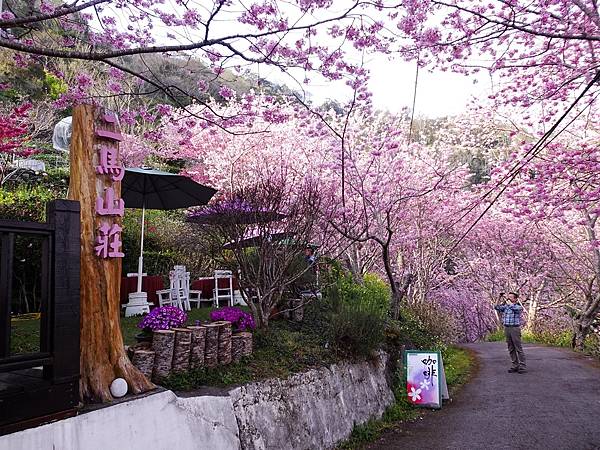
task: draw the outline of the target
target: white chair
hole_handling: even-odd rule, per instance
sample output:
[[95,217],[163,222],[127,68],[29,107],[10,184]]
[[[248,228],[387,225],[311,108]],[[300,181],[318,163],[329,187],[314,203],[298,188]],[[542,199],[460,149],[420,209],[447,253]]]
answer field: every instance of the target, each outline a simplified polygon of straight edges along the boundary
[[233,302],[235,306],[239,305],[240,306],[247,306],[247,304],[240,290],[234,290],[234,296],[233,294],[234,300]]
[[179,300],[179,296],[177,293],[177,289],[174,271],[170,271],[169,274],[170,285],[169,289],[156,290],[156,293],[158,297],[159,302],[159,306],[176,306],[181,308],[181,304]]
[[[228,270],[215,270],[214,275],[215,282],[215,286],[213,290],[213,302],[217,308],[220,300],[227,300],[227,306],[233,306],[234,297],[233,286],[233,278],[232,271]],[[219,280],[226,280],[226,287],[220,287]]]
[[205,299],[201,298],[202,290],[190,290],[190,272],[185,272],[185,279],[184,284],[186,292],[187,303],[191,308],[191,304],[195,303],[197,308],[200,308],[201,302],[210,301],[212,304],[212,299]]
[[[202,291],[200,290],[189,290],[188,293],[188,300],[190,304],[190,305],[194,303],[195,303],[197,308],[200,308],[201,302],[207,300],[201,298]],[[208,300],[212,302],[212,298]]]
[[186,270],[185,266],[179,265],[174,266],[175,280],[175,293],[177,297],[178,301],[179,307],[188,311],[191,310],[191,307],[189,299],[189,288],[190,274]]
[[[202,303],[210,303],[209,307],[210,306],[216,307],[219,305],[215,305],[215,299],[211,297],[212,298],[202,298],[201,295],[203,291],[201,290],[189,290],[189,299],[190,303],[196,303],[198,308],[200,308]],[[213,280],[214,282],[214,277],[201,277],[197,280]]]
[[189,296],[189,272],[186,273],[185,266],[175,266],[173,270],[169,272],[170,287],[167,289],[159,290],[156,292],[159,299],[159,305],[162,306],[169,305],[178,307],[185,310],[190,310],[191,308]]

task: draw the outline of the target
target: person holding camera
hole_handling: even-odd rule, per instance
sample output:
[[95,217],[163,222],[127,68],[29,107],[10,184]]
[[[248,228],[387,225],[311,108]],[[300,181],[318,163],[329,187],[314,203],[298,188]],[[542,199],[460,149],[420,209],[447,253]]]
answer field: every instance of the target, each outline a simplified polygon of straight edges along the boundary
[[519,302],[517,293],[512,292],[506,297],[503,292],[500,295],[500,303],[494,307],[498,312],[502,313],[502,320],[504,327],[505,335],[509,353],[512,361],[512,367],[507,371],[511,373],[526,373],[526,367],[525,356],[522,346],[521,337],[520,320],[523,307]]

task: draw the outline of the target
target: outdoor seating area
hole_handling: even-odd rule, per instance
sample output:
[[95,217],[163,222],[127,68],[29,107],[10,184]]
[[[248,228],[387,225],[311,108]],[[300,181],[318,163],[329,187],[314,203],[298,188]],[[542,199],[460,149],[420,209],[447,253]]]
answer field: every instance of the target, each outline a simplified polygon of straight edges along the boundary
[[[184,265],[177,265],[168,273],[168,286],[165,282],[165,276],[143,274],[142,281],[142,292],[146,292],[150,310],[160,306],[175,306],[186,311],[193,308],[246,305],[240,290],[238,280],[230,270],[217,269],[211,276],[198,277],[192,280],[189,272]],[[126,306],[129,294],[135,292],[137,284],[137,274],[128,274],[127,278],[122,276],[121,285],[121,305]]]

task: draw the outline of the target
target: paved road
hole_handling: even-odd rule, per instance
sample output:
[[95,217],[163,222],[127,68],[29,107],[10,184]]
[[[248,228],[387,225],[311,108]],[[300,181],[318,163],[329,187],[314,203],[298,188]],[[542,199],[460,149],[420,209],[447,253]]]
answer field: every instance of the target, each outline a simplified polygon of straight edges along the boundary
[[524,346],[529,370],[525,375],[508,373],[509,359],[505,343],[469,344],[479,357],[480,370],[472,380],[460,390],[451,404],[438,411],[427,413],[425,418],[414,423],[404,424],[388,433],[368,448],[377,450],[408,449],[424,450],[429,449],[546,449],[585,450],[600,449],[600,366],[590,359],[566,350],[533,345]]

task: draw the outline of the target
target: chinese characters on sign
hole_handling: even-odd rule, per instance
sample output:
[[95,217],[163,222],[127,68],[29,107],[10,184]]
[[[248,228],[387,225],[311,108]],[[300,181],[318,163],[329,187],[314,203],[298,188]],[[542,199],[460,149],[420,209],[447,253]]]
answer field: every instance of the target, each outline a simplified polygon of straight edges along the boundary
[[[120,258],[125,255],[121,250],[122,244],[121,233],[123,228],[118,224],[110,221],[110,217],[122,217],[124,213],[124,200],[116,197],[114,185],[110,185],[96,200],[95,209],[97,215],[103,218],[97,230],[94,249],[97,256],[101,258]],[[96,139],[100,141],[97,148],[98,160],[96,171],[98,175],[107,177],[113,183],[119,183],[123,178],[126,171],[119,161],[118,143],[123,139],[119,131],[103,130],[99,124],[96,129]],[[109,112],[102,116],[102,122],[113,126],[117,124],[117,117]]]
[[103,223],[99,229],[99,233],[96,239],[96,245],[95,247],[96,255],[103,258],[114,257],[123,257],[124,253],[120,251],[122,243],[120,237],[122,229],[118,224],[113,224]]
[[426,356],[428,357],[421,360],[421,361],[425,368],[423,372],[423,376],[425,377],[425,380],[429,381],[433,380],[434,377],[437,377],[437,371],[435,367],[436,361],[436,359],[432,359],[430,355]]
[[410,403],[419,406],[434,408],[441,408],[443,399],[449,399],[442,359],[439,352],[419,351],[411,351],[405,351],[404,359],[406,374],[406,381],[407,393]]
[[99,174],[103,174],[110,175],[113,181],[120,181],[123,179],[125,171],[122,165],[118,163],[118,148],[114,147],[109,147],[102,145],[99,150],[99,164],[96,168],[96,172]]

